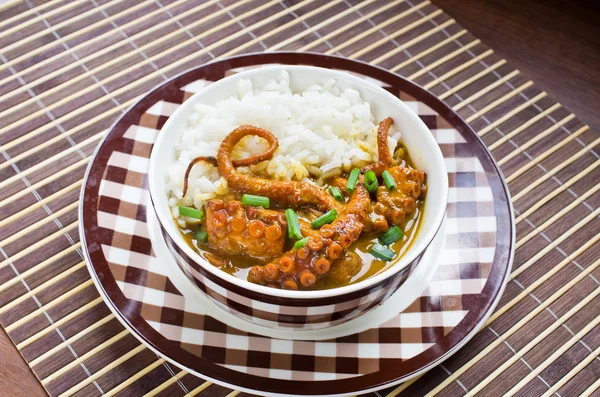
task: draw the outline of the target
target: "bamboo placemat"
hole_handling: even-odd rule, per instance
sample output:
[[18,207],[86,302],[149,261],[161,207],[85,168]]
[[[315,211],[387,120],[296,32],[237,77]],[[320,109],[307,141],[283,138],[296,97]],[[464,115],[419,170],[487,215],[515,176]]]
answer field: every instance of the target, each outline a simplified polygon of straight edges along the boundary
[[39,2],[27,0],[0,4],[0,255],[0,322],[50,395],[104,395],[219,396],[239,394],[182,372],[151,352],[124,329],[100,298],[85,267],[77,230],[78,197],[84,172],[94,148],[115,119],[142,94],[180,72],[212,60],[246,52],[285,50],[322,52],[366,61],[403,75],[434,92],[471,124],[492,152],[507,178],[517,218],[517,249],[513,272],[499,307],[476,337],[446,362],[418,378],[375,395],[551,395],[568,396],[597,394],[600,387],[600,248],[598,144],[600,137],[430,2],[418,0],[292,0],[288,1],[178,0],[84,0]]

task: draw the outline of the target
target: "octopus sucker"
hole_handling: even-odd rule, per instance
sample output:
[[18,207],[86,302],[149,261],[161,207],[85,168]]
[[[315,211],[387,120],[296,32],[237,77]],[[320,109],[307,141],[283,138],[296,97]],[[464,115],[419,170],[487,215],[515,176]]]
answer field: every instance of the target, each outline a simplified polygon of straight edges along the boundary
[[[220,176],[226,180],[231,191],[230,196],[209,200],[205,206],[206,221],[200,227],[208,233],[206,255],[211,263],[224,269],[233,269],[242,260],[251,261],[247,274],[248,281],[270,287],[291,290],[319,288],[319,283],[328,278],[337,283],[348,284],[362,267],[362,259],[355,251],[359,243],[386,232],[393,225],[402,226],[412,218],[421,204],[426,190],[425,174],[409,166],[410,161],[395,161],[388,145],[388,132],[393,122],[390,117],[380,121],[377,131],[377,162],[361,168],[356,185],[348,187],[347,175],[330,178],[327,182],[328,186],[337,188],[343,195],[336,197],[326,189],[306,181],[274,180],[241,172],[236,167],[250,166],[272,159],[279,146],[278,140],[271,132],[255,126],[243,125],[233,130],[222,142],[215,157],[206,156],[194,158],[186,168],[183,192],[185,198],[191,172],[196,163],[205,162],[217,167]],[[243,159],[231,159],[236,145],[246,136],[255,136],[263,139],[270,145],[263,153]],[[240,199],[240,195],[256,195],[269,200],[275,208],[264,208]],[[374,171],[381,182],[376,190],[367,191],[364,174],[370,170]],[[289,221],[283,211],[287,208],[297,209],[299,234],[287,231],[296,221]],[[398,186],[391,191],[382,183],[381,174],[387,169]],[[325,222],[319,222],[321,217],[329,215],[336,215]],[[295,248],[291,248],[297,241],[301,243]],[[361,240],[362,235],[372,236]]]

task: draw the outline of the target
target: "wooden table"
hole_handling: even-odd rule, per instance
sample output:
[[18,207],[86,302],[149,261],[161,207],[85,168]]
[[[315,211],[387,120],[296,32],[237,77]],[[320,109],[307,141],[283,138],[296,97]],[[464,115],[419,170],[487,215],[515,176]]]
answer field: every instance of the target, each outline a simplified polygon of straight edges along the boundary
[[[568,2],[501,0],[489,0],[485,2],[472,0],[431,0],[436,4],[511,63],[596,130],[600,130],[600,27],[600,3],[593,1]],[[3,331],[0,331],[0,396],[46,396],[44,390]]]

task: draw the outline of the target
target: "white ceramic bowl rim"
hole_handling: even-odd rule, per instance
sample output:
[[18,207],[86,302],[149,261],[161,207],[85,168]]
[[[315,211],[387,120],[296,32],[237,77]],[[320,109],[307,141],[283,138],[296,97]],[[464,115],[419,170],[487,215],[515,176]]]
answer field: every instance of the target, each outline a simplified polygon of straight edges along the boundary
[[[305,299],[313,299],[326,298],[347,294],[366,289],[378,284],[388,278],[393,277],[403,268],[409,264],[425,251],[437,233],[444,218],[447,200],[448,188],[447,173],[441,151],[430,131],[414,112],[398,98],[373,83],[344,72],[312,66],[288,65],[262,67],[242,72],[224,78],[211,84],[189,98],[180,106],[175,111],[164,124],[154,144],[150,159],[148,176],[151,201],[160,223],[180,249],[206,271],[225,281],[244,289],[278,298]],[[377,90],[384,100],[392,102],[401,110],[408,113],[426,132],[422,137],[433,151],[434,157],[428,161],[434,161],[440,174],[444,176],[440,179],[441,185],[440,197],[444,205],[439,208],[427,208],[426,212],[435,211],[433,219],[429,228],[418,232],[420,241],[415,241],[403,256],[386,270],[372,277],[357,283],[329,290],[303,291],[294,291],[271,288],[246,281],[224,272],[207,262],[186,243],[180,234],[171,215],[170,209],[167,203],[166,192],[158,188],[163,185],[157,182],[156,178],[165,177],[166,166],[161,168],[161,164],[157,161],[159,150],[169,134],[165,133],[180,115],[208,90],[216,90],[231,82],[230,78],[250,78],[254,75],[281,72],[282,68],[288,71],[314,69],[327,72],[334,78],[352,82],[357,90],[366,89]]]

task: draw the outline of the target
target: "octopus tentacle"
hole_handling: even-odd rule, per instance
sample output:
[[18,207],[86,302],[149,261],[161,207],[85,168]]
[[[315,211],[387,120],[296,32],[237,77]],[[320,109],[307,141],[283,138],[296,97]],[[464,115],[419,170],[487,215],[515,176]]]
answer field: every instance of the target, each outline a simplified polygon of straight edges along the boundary
[[392,156],[388,144],[388,131],[394,121],[389,117],[380,122],[379,125],[377,134],[378,156],[378,161],[375,163],[366,166],[361,169],[362,173],[372,170],[379,176],[383,173],[392,162]]
[[[278,142],[275,136],[269,133],[270,136],[261,136],[269,142],[270,146],[264,153],[244,159],[232,160],[233,167],[247,166],[256,164],[262,161],[270,159],[275,151],[278,147]],[[195,165],[201,162],[206,162],[216,167],[218,166],[217,158],[213,156],[200,156],[191,161],[186,170],[184,178],[183,197],[187,194],[189,175]],[[245,128],[250,126],[241,126]]]
[[[270,146],[264,153],[250,157],[246,159],[231,160],[233,167],[248,166],[257,164],[260,162],[271,159],[278,146],[278,140],[273,134],[268,131],[258,127],[246,125],[242,125],[231,132],[222,143],[218,152],[217,159],[221,156],[226,153],[229,159],[231,152],[236,144],[245,136],[258,136],[266,140]],[[225,146],[225,151],[220,150]]]
[[307,245],[299,249],[293,249],[287,252],[282,256],[270,263],[263,266],[258,265],[253,267],[249,273],[249,281],[257,283],[264,283],[263,275],[266,269],[272,269],[275,265],[280,271],[277,276],[268,280],[271,284],[280,288],[290,289],[294,286],[308,288],[315,284],[318,277],[322,277],[328,273],[332,262],[341,257],[352,243],[358,239],[367,221],[367,211],[370,205],[370,197],[364,185],[363,178],[361,177],[348,204],[340,215],[333,223],[324,226],[319,230],[313,230]]
[[315,236],[319,234],[319,230],[313,229],[310,223],[301,219],[299,219],[299,224],[301,232],[304,237],[308,237]]
[[348,182],[347,178],[342,177],[338,176],[339,177],[334,177],[330,184],[332,186],[336,187],[342,191],[340,192],[345,192],[346,190],[347,182]]
[[231,160],[231,153],[234,147],[243,137],[251,135],[258,136],[268,141],[271,145],[268,151],[260,155],[247,159],[244,165],[254,164],[270,158],[277,147],[277,138],[267,130],[253,126],[244,125],[235,129],[222,141],[217,154],[217,162],[220,175],[225,178],[232,189],[251,194],[264,196],[276,201],[295,207],[304,204],[316,205],[320,210],[328,210],[334,208],[340,212],[343,210],[343,205],[338,202],[331,196],[317,186],[306,182],[288,181],[276,181],[242,174],[235,169],[237,163]]
[[182,196],[186,196],[188,188],[189,175],[191,171],[195,165],[201,162],[207,162],[213,166],[217,166],[217,159],[212,156],[201,156],[197,157],[191,161],[186,170],[184,177],[184,182]]

